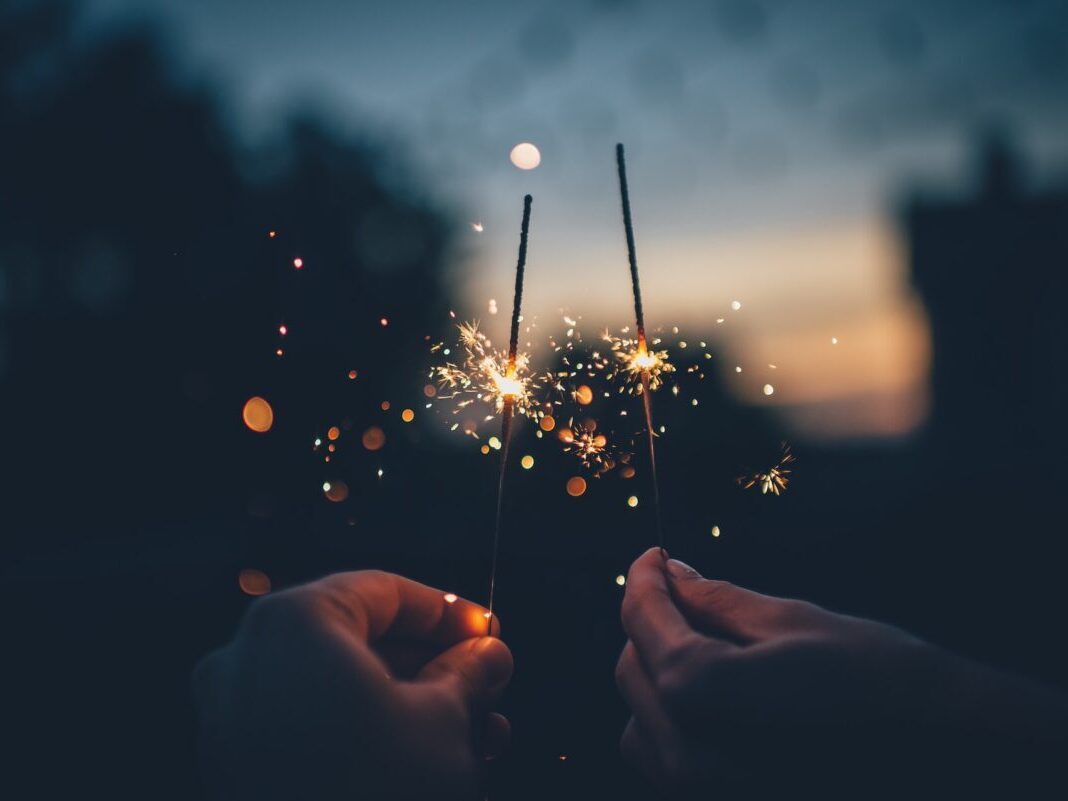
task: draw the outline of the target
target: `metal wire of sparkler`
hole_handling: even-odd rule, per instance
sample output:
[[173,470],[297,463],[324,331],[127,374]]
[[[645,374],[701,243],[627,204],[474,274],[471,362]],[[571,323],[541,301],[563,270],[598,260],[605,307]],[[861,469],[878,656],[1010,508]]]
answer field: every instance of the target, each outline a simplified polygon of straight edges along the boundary
[[[503,397],[501,436],[501,452],[490,578],[487,621],[489,632],[492,627],[500,532],[501,528],[506,470],[509,451],[515,396],[507,392]],[[532,197],[529,193],[524,198],[524,204],[516,272],[507,365],[505,378],[513,381],[515,377],[522,295]]]
[[634,357],[635,364],[641,369],[641,392],[646,425],[652,482],[655,520],[658,546],[664,552],[664,540],[655,449],[655,437],[653,426],[648,363],[654,358],[648,350],[632,221],[623,144],[619,142],[616,147],[616,154],[623,218],[632,286],[638,340],[637,351]]

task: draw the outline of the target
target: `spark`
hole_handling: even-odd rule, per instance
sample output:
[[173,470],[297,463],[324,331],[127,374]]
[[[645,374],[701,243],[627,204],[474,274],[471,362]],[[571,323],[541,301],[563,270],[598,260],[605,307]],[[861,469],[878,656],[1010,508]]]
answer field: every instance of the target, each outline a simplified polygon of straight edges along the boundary
[[608,343],[617,363],[608,367],[606,377],[609,382],[620,381],[620,391],[627,391],[631,394],[642,394],[643,384],[647,383],[649,390],[654,391],[664,383],[664,375],[675,372],[675,367],[668,359],[669,355],[667,349],[655,349],[655,345],[660,340],[654,340],[654,349],[650,350],[645,340],[641,335],[636,339],[616,337],[606,330],[601,338]]
[[[783,442],[783,454],[777,463],[766,471],[743,476],[736,481],[744,490],[759,486],[762,494],[772,493],[777,496],[782,494],[787,488],[792,470],[789,466],[796,461],[790,450],[790,446]],[[718,536],[718,527],[713,529],[713,536]]]
[[773,385],[769,384],[765,384],[763,388],[763,392],[765,396],[769,396],[773,395],[775,390]]
[[590,420],[581,421],[576,423],[571,419],[567,428],[560,431],[559,438],[565,445],[564,452],[572,453],[581,461],[584,466],[593,470],[598,473],[614,468],[616,462],[611,456],[607,435],[598,431],[596,421]]
[[740,310],[742,306],[741,302],[737,300],[733,300],[730,305],[732,310],[736,311]]
[[506,351],[493,349],[491,342],[479,328],[477,322],[467,322],[458,326],[460,347],[465,355],[461,363],[448,362],[433,369],[430,375],[437,379],[439,385],[438,398],[456,400],[454,414],[458,414],[473,403],[480,402],[488,406],[497,414],[503,411],[506,400],[512,400],[515,413],[540,420],[544,413],[534,397],[534,391],[541,386],[542,377],[531,375],[529,355],[523,352],[517,352],[513,366]]
[[474,232],[479,233],[483,232],[484,228],[483,223],[479,221],[480,222],[475,222],[471,223],[471,228]]
[[299,257],[293,259],[293,265],[295,269],[300,270],[304,265],[303,259]]
[[618,574],[615,579],[615,583],[619,586],[624,586],[626,583],[626,577],[622,574]]
[[458,599],[457,595],[453,593],[445,593],[444,598],[445,602],[451,604],[455,603]]

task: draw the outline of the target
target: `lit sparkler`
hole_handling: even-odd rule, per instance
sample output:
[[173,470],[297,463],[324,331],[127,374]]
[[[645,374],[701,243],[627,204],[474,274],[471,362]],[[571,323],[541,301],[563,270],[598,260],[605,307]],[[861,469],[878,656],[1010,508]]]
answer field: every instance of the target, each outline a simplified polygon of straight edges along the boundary
[[[491,632],[498,555],[506,471],[514,412],[518,404],[524,404],[529,410],[529,390],[521,377],[518,350],[518,342],[522,295],[532,197],[528,193],[524,200],[513,302],[509,346],[503,372],[499,361],[490,360],[494,371],[490,373],[492,384],[491,396],[495,405],[499,404],[502,415],[501,438],[502,442],[492,554],[487,619],[487,633]],[[523,358],[523,368],[527,368],[528,360]]]
[[765,471],[749,474],[741,477],[737,480],[739,485],[744,489],[749,489],[759,486],[762,494],[772,493],[777,496],[782,494],[787,488],[792,470],[789,466],[796,461],[788,444],[783,443],[783,452],[779,461],[773,466]]
[[[479,328],[477,321],[459,324],[459,345],[465,357],[457,363],[451,362],[433,368],[431,375],[439,384],[438,398],[444,400],[457,399],[452,413],[457,414],[479,402],[489,406],[493,413],[502,413],[509,399],[514,412],[524,416],[539,417],[541,412],[534,399],[534,390],[540,386],[541,377],[531,374],[529,354],[517,350],[517,332],[508,350],[494,350],[491,342]],[[449,352],[440,342],[430,349],[435,352],[440,351]]]
[[654,391],[662,385],[664,374],[674,372],[676,367],[668,360],[668,350],[658,349],[659,339],[652,340],[653,350],[641,334],[635,339],[616,337],[606,330],[602,337],[610,346],[616,361],[607,368],[606,378],[610,381],[620,380],[620,391],[628,391],[634,394],[642,394],[647,383],[649,391]]
[[[655,436],[653,424],[650,392],[654,388],[652,373],[658,362],[666,364],[655,352],[649,350],[647,342],[630,205],[623,144],[616,145],[616,156],[624,226],[627,246],[637,331],[637,339],[633,355],[628,357],[628,372],[637,373],[644,411],[653,490],[654,509],[658,544],[663,552],[664,540],[655,453]],[[661,369],[656,374],[658,387]]]

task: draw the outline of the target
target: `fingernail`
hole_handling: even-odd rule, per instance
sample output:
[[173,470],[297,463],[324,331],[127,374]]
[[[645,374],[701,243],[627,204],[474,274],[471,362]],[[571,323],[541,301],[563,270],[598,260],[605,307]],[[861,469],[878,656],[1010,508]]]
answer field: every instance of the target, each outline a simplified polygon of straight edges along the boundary
[[678,578],[687,578],[700,577],[700,573],[696,570],[678,559],[669,559],[667,562],[667,569],[672,576]]

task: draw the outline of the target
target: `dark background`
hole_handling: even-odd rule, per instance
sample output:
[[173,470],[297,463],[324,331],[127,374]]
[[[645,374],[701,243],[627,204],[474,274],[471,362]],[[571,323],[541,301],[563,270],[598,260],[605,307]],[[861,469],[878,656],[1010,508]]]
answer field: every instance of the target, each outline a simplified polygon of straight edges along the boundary
[[[198,794],[187,676],[198,658],[227,639],[250,600],[236,579],[245,567],[265,571],[276,589],[339,569],[382,567],[479,600],[485,596],[496,465],[422,409],[428,338],[447,336],[456,236],[467,224],[401,157],[374,137],[355,137],[320,114],[291,115],[254,148],[234,133],[213,87],[176,72],[154,28],[134,26],[87,38],[66,4],[5,2],[0,7],[0,441],[4,458],[0,587],[4,624],[5,795],[18,799],[104,792],[111,798],[190,798]],[[781,498],[741,491],[733,480],[746,465],[772,463],[788,430],[768,409],[741,405],[710,373],[699,417],[664,402],[657,413],[672,433],[660,447],[668,549],[705,572],[771,593],[801,596],[839,610],[886,619],[965,654],[1062,685],[1068,676],[1063,629],[1064,522],[1068,188],[1028,183],[1009,123],[962,130],[976,151],[972,189],[947,194],[909,189],[887,200],[930,321],[932,408],[922,428],[897,439],[795,442],[796,480]],[[511,473],[497,604],[518,669],[503,707],[514,727],[512,751],[494,767],[495,798],[652,797],[616,754],[626,711],[614,692],[612,669],[622,641],[615,578],[652,539],[650,503],[627,509],[628,484],[606,475],[578,500],[561,491],[571,458],[538,443],[536,470]],[[241,424],[241,406],[253,394],[269,398],[277,416],[271,433],[256,435]],[[330,466],[310,445],[334,423],[343,430]],[[343,477],[351,493],[343,504],[326,501],[320,485]],[[370,424],[385,430],[386,447],[371,453],[357,443]],[[605,140],[605,192],[615,188]],[[410,426],[396,414],[407,405],[419,412]],[[535,447],[521,426],[516,452]],[[724,534],[710,538],[709,509]],[[1047,67],[1063,80],[1064,59]]]

